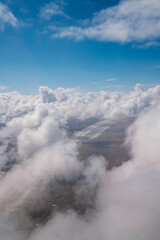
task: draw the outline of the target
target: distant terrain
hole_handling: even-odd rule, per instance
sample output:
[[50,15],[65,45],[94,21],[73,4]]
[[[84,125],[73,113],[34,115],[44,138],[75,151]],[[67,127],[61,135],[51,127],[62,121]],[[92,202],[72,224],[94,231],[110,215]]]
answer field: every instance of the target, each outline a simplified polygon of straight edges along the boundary
[[70,124],[70,126],[71,132],[74,128],[74,132],[72,133],[72,137],[77,143],[78,141],[80,159],[84,160],[88,158],[89,156],[94,155],[100,155],[104,156],[104,157],[108,163],[108,169],[110,169],[115,166],[118,166],[122,164],[122,162],[129,160],[130,156],[128,151],[124,144],[126,133],[126,131],[129,125],[133,122],[133,118],[128,118],[126,119],[116,120],[111,123],[107,120],[94,122],[97,120],[93,119],[89,120],[90,121],[85,121],[83,126],[84,127],[79,130],[79,126],[77,123],[77,129],[74,120],[73,123],[73,129]]

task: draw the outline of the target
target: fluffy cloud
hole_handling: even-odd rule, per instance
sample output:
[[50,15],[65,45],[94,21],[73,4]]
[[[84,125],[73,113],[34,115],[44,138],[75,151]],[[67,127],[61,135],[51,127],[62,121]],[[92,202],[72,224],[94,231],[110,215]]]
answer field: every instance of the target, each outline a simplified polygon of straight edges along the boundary
[[92,92],[84,93],[80,92],[75,89],[68,89],[58,88],[54,91],[44,86],[40,87],[39,91],[39,95],[35,96],[23,96],[16,92],[6,93],[1,93],[0,96],[1,108],[0,112],[1,118],[0,123],[3,124],[9,123],[12,118],[16,119],[20,116],[24,116],[26,117],[34,112],[35,108],[42,108],[46,110],[42,111],[42,117],[49,114],[52,114],[56,120],[62,124],[67,121],[67,119],[75,117],[80,120],[84,120],[92,117],[102,119],[113,119],[117,117],[124,116],[129,116],[134,117],[142,111],[146,110],[156,104],[160,97],[160,86],[156,86],[147,90],[140,84],[135,85],[135,91],[131,91],[130,93],[112,92],[107,92],[103,91],[99,92]]
[[16,18],[7,6],[7,5],[4,4],[0,2],[0,28],[3,29],[5,24],[8,24],[14,27],[16,27],[18,23],[18,22]]
[[[68,239],[117,239],[132,239],[145,240],[153,239],[158,240],[159,234],[159,202],[160,198],[157,187],[160,183],[159,170],[160,114],[160,85],[146,90],[138,83],[133,91],[126,94],[117,92],[81,93],[74,89],[65,89],[59,88],[54,91],[46,87],[40,87],[38,96],[23,96],[16,92],[0,94],[1,111],[0,147],[0,231],[6,240],[15,235],[15,239],[22,239],[21,233],[24,239],[55,239],[59,240]],[[106,162],[102,156],[96,157],[92,156],[84,162],[80,161],[76,142],[68,137],[66,127],[70,118],[75,118],[82,121],[93,117],[100,120],[105,119],[111,122],[115,119],[120,119],[124,117],[133,117],[137,119],[133,125],[129,128],[126,143],[132,154],[132,159],[121,166],[106,172]],[[50,188],[63,183],[71,185],[74,196],[74,201],[78,201],[80,205],[89,207],[84,215],[79,216],[74,209],[54,214],[52,219],[45,226],[37,228],[29,237],[25,234],[34,226],[28,213],[35,208],[39,210],[50,201]],[[20,228],[25,230],[20,233],[14,229]],[[7,224],[3,223],[6,218]]]
[[154,41],[154,46],[159,44],[155,42],[160,38],[160,15],[159,11],[160,7],[160,3],[159,0],[134,0],[136,1],[128,0],[122,0],[118,5],[110,8],[104,9],[99,12],[95,13],[93,17],[85,27],[81,26],[71,26],[61,29],[56,33],[52,37],[64,38],[65,37],[69,38],[73,38],[77,40],[81,40],[85,38],[98,40],[99,41],[110,41],[123,43],[134,42],[143,42],[147,41],[152,43],[148,43],[148,47],[153,45]]

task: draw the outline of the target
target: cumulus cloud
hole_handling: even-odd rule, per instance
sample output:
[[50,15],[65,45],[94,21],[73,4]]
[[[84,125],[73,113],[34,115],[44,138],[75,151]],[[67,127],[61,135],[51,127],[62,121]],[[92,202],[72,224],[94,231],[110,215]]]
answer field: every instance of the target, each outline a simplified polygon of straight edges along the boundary
[[8,7],[8,6],[0,2],[0,28],[3,29],[4,29],[5,24],[12,25],[10,26],[16,27],[18,23],[18,20],[17,19]]
[[102,119],[112,119],[121,116],[119,115],[128,116],[136,116],[140,112],[146,110],[154,105],[159,100],[160,90],[160,86],[158,85],[154,87],[147,90],[144,89],[143,85],[137,84],[135,87],[135,91],[131,91],[130,93],[112,92],[104,92],[106,91],[94,92],[82,93],[75,89],[68,89],[58,88],[54,91],[46,87],[40,87],[39,92],[40,94],[36,96],[23,96],[16,92],[6,93],[0,93],[1,108],[0,112],[1,118],[1,124],[5,124],[11,120],[12,118],[16,119],[20,116],[25,116],[34,112],[35,108],[42,106],[46,109],[43,114],[51,113],[55,118],[63,124],[68,118],[74,117],[83,120],[94,117]]
[[53,16],[57,16],[57,15],[65,17],[67,16],[64,12],[64,8],[65,2],[62,0],[57,0],[53,2],[50,2],[44,5],[40,10],[40,17],[45,20],[50,20]]
[[94,14],[93,18],[88,21],[88,26],[71,26],[60,29],[52,37],[65,38],[72,38],[78,40],[88,39],[92,39],[100,41],[107,41],[124,43],[133,42],[147,42],[145,47],[156,46],[160,44],[156,41],[160,39],[160,15],[159,11],[160,7],[160,3],[159,0],[134,0],[136,1],[128,0],[121,0],[119,4],[113,7],[108,8]]
[[[83,93],[73,89],[67,89],[59,88],[53,91],[47,87],[40,87],[38,96],[23,96],[16,92],[6,93],[0,93],[0,102],[1,106],[0,117],[0,224],[0,231],[6,240],[10,239],[12,231],[15,235],[15,239],[29,239],[34,240],[39,239],[55,239],[59,240],[68,239],[91,239],[95,240],[102,239],[131,239],[146,240],[153,239],[158,240],[159,234],[159,200],[158,187],[160,183],[159,170],[160,114],[160,85],[146,90],[141,84],[137,84],[134,91],[129,93],[109,92],[95,92]],[[110,171],[106,171],[107,160],[100,156],[92,156],[82,162],[79,158],[77,144],[74,140],[69,138],[66,131],[69,118],[75,118],[81,121],[94,117],[100,120],[107,119],[111,124],[113,119],[120,119],[126,117],[132,117],[137,119],[133,125],[128,129],[126,144],[130,150],[132,156],[131,160],[125,163],[120,167],[115,168]],[[42,226],[33,231],[36,222],[32,222],[30,214],[35,210],[42,211],[44,207],[57,207],[55,203],[48,205],[52,199],[56,200],[57,189],[63,185],[71,187],[69,197],[73,196],[73,201],[80,205],[83,211],[81,215],[76,211],[77,207],[69,207],[64,211],[56,211],[46,225]]]

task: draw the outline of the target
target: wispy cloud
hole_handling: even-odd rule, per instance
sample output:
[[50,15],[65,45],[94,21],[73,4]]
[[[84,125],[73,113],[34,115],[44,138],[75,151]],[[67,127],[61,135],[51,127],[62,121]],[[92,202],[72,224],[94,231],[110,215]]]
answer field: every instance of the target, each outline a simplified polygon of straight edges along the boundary
[[116,78],[113,78],[105,80],[108,82],[114,81],[118,80]]
[[6,24],[10,25],[14,27],[17,27],[18,23],[18,20],[17,19],[8,7],[8,6],[0,2],[0,29],[3,30],[5,25]]
[[53,2],[50,2],[44,5],[40,10],[40,18],[44,19],[45,20],[49,20],[54,16],[61,15],[59,16],[67,17],[67,14],[64,13],[64,8],[65,2],[62,0],[57,0]]
[[93,85],[97,84],[97,82],[93,81],[89,83]]
[[157,65],[156,68],[160,68],[160,65]]
[[8,89],[8,87],[3,85],[0,85],[0,90],[4,90]]
[[110,8],[104,9],[99,12],[94,14],[93,18],[89,21],[87,26],[71,26],[60,29],[52,36],[59,38],[72,38],[76,40],[82,40],[86,38],[101,41],[108,41],[124,43],[132,42],[148,42],[148,44],[146,43],[146,47],[154,46],[160,38],[160,0],[134,0],[136,1],[128,0],[123,0],[116,6]]
[[109,86],[105,86],[101,87],[101,89],[105,89],[116,88],[123,88],[125,86],[121,85],[107,85]]
[[151,42],[147,42],[143,44],[136,45],[136,47],[144,49],[152,47],[156,47],[160,46],[160,42],[154,41],[149,41]]

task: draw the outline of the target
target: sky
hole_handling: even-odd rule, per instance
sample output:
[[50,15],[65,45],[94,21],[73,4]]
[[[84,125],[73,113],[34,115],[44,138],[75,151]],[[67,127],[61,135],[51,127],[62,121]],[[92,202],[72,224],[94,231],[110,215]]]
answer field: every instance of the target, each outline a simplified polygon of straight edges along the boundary
[[23,94],[37,94],[39,86],[47,86],[53,89],[58,87],[69,88],[77,88],[84,92],[93,91],[122,91],[127,92],[131,90],[136,83],[141,83],[148,87],[160,84],[160,0],[125,0],[121,1],[115,0],[57,0],[53,1],[39,0],[18,0],[12,1],[10,0],[0,1],[0,91],[18,91]]

